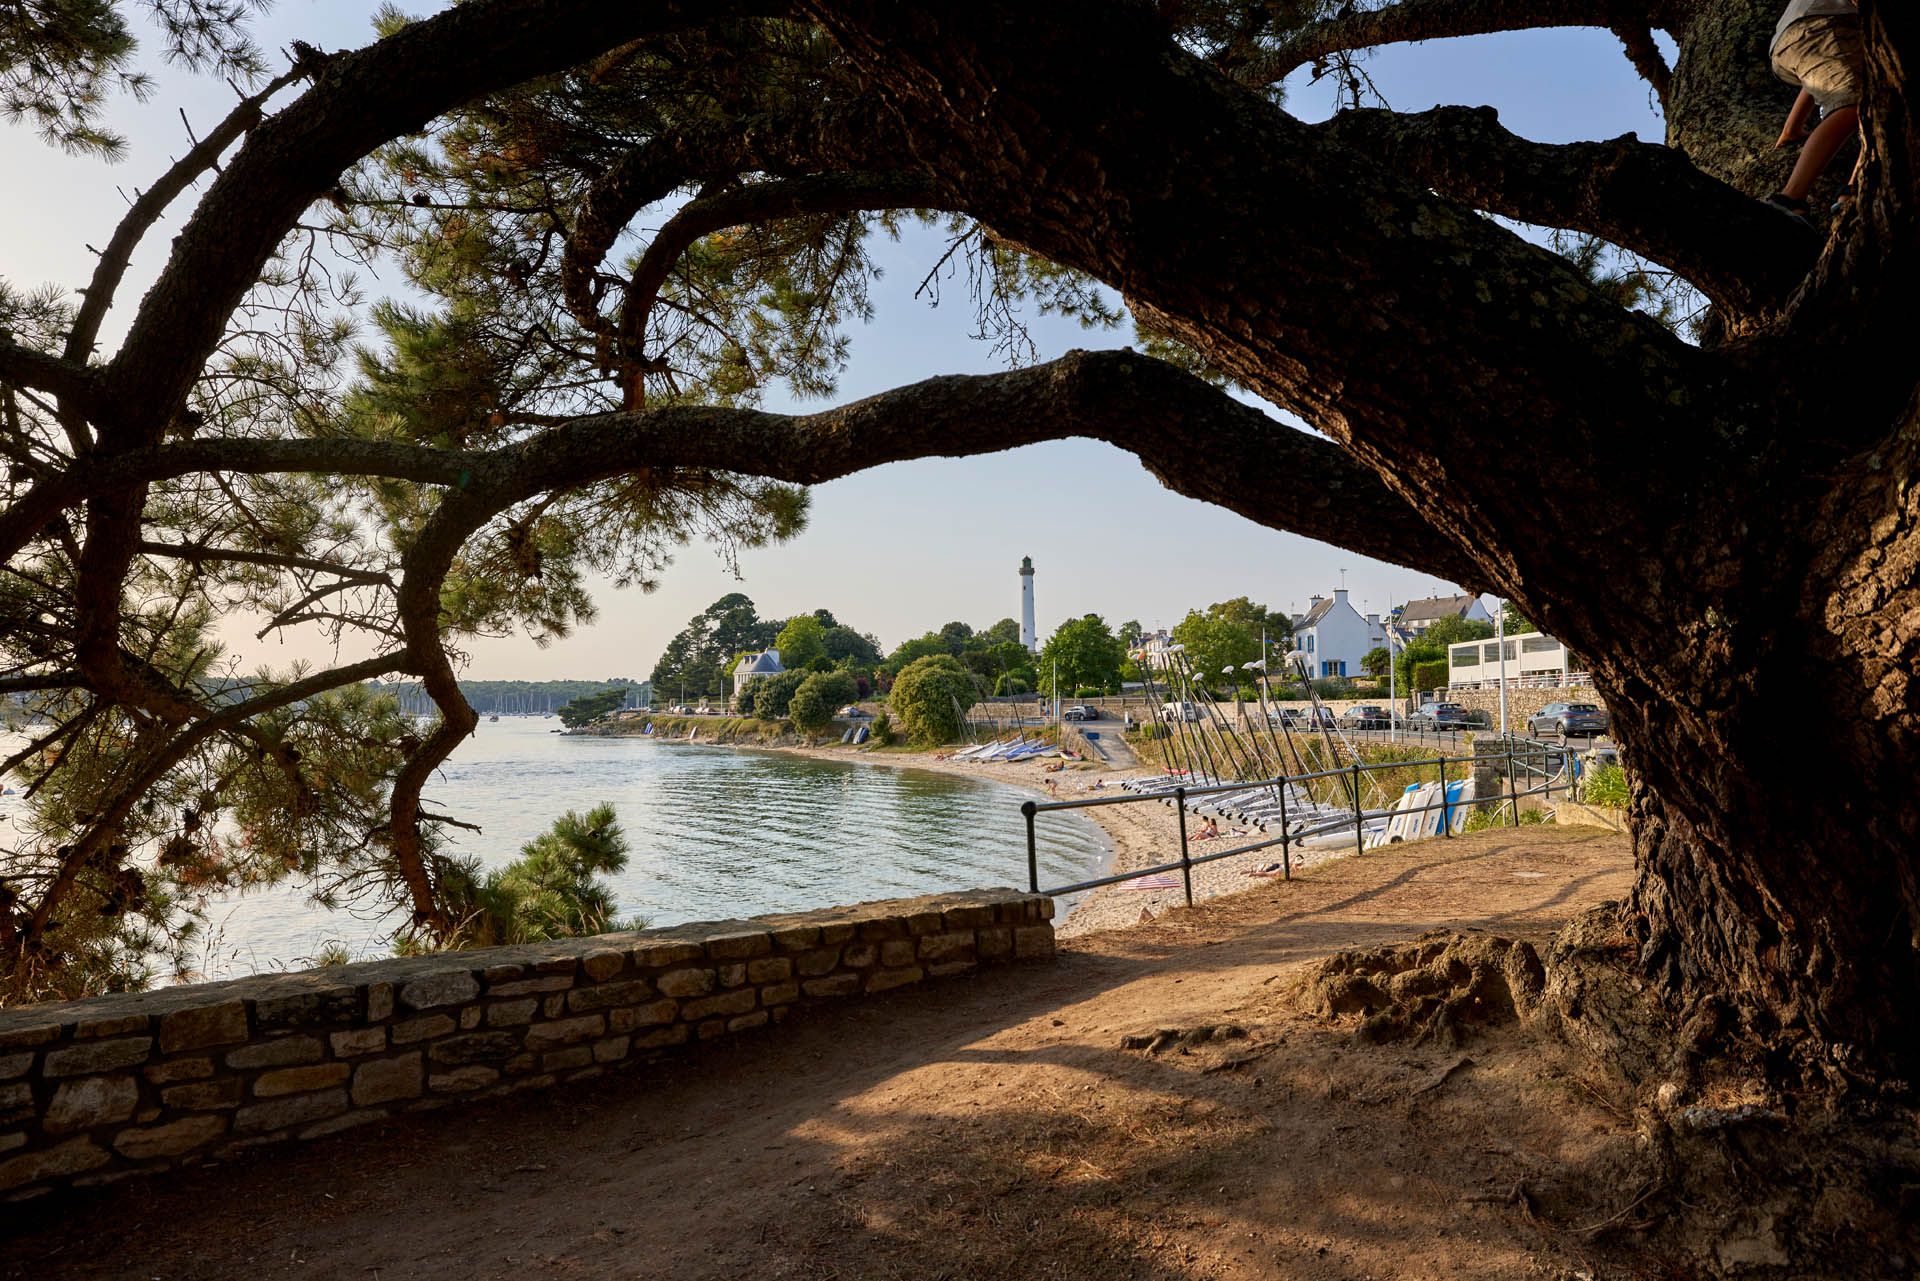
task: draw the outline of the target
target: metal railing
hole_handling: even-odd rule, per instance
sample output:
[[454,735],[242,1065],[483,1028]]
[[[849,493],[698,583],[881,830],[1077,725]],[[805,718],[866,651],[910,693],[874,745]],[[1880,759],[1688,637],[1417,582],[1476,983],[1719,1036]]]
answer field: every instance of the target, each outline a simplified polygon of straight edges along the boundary
[[[1352,826],[1357,854],[1365,851],[1366,819],[1442,811],[1437,836],[1452,839],[1454,811],[1489,808],[1506,811],[1509,825],[1519,827],[1519,802],[1525,798],[1572,791],[1577,784],[1565,766],[1567,749],[1536,741],[1509,739],[1497,751],[1466,756],[1364,763],[1357,760],[1343,767],[1309,773],[1190,787],[1176,786],[1169,792],[1139,792],[1074,800],[1026,801],[1020,807],[1025,820],[1030,892],[1057,897],[1176,870],[1181,872],[1187,906],[1193,905],[1192,868],[1203,864],[1279,846],[1283,879],[1291,879],[1293,844]],[[1176,806],[1180,859],[1044,890],[1040,886],[1035,818],[1042,813],[1167,800],[1170,794]],[[1188,802],[1194,797],[1271,788],[1279,800],[1279,836],[1195,856],[1191,850],[1187,827]],[[1363,810],[1360,786],[1365,775],[1390,770],[1426,769],[1436,768],[1440,800],[1416,807]],[[1342,779],[1352,814],[1290,830],[1286,812],[1289,787],[1326,779]],[[1504,761],[1505,790],[1495,796],[1450,800],[1446,784],[1464,777],[1457,773],[1449,780],[1448,765],[1468,765],[1467,778],[1481,765]],[[1530,786],[1516,788],[1516,770],[1526,773]]]
[[[1561,688],[1592,687],[1591,673],[1584,671],[1556,672],[1508,676],[1505,681],[1508,689]],[[1502,681],[1498,676],[1464,681],[1450,681],[1446,688],[1450,691],[1498,690]]]

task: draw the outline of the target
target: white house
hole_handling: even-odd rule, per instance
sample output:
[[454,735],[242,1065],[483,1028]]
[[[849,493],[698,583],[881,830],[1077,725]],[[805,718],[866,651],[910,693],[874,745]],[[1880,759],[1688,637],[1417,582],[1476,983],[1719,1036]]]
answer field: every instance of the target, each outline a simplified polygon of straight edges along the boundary
[[733,705],[737,708],[739,696],[750,682],[761,677],[785,672],[777,649],[770,649],[762,652],[744,654],[733,672]]
[[1308,654],[1310,673],[1316,677],[1356,676],[1362,673],[1361,661],[1369,651],[1386,644],[1385,628],[1377,615],[1363,616],[1348,603],[1348,589],[1340,588],[1330,598],[1312,597],[1308,612],[1294,620],[1294,646]]
[[1165,670],[1172,666],[1172,648],[1174,643],[1170,634],[1166,629],[1160,629],[1142,635],[1140,643],[1134,652],[1140,655],[1139,662],[1144,669]]
[[1456,617],[1490,623],[1494,621],[1477,596],[1465,594],[1450,596],[1442,596],[1410,601],[1398,610],[1398,626],[1416,637],[1443,618]]

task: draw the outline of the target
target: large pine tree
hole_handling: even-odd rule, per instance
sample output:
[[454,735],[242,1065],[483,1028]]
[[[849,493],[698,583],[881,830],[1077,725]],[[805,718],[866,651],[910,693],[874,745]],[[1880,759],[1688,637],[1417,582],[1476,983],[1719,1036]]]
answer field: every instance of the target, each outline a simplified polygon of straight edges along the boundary
[[[797,527],[801,485],[893,460],[1086,434],[1132,449],[1170,486],[1261,520],[1501,594],[1589,658],[1633,771],[1638,961],[1680,1008],[1725,997],[1783,1070],[1846,1078],[1912,1074],[1920,1058],[1911,994],[1920,972],[1919,430],[1909,333],[1920,182],[1905,57],[1920,39],[1911,7],[1866,3],[1865,183],[1851,208],[1810,234],[1757,201],[1785,172],[1772,144],[1791,93],[1766,67],[1778,0],[1410,1],[1374,7],[1115,0],[616,4],[571,0],[474,0],[346,53],[309,52],[146,188],[106,245],[84,294],[4,297],[0,376],[7,473],[6,690],[47,716],[19,767],[42,776],[30,832],[8,853],[0,955],[18,990],[44,990],[106,945],[101,910],[116,885],[325,867],[410,901],[422,930],[446,928],[421,784],[473,724],[453,678],[461,637],[511,627],[552,634],[585,616],[588,569],[650,582],[676,539],[716,527],[753,542]],[[980,270],[987,319],[1019,293],[1098,315],[1103,281],[1152,336],[1154,353],[1084,353],[993,377],[940,378],[806,417],[755,410],[763,386],[830,389],[849,319],[866,314],[866,236],[910,216],[945,218]],[[1512,135],[1487,108],[1353,109],[1315,126],[1289,116],[1267,89],[1303,64],[1347,76],[1354,56],[1379,44],[1547,25],[1609,27],[1665,105],[1669,138],[1544,146]],[[1635,291],[1534,246],[1483,212],[1600,239],[1684,280],[1712,305],[1695,343],[1625,305]],[[374,656],[322,672],[228,672],[205,633],[220,609],[349,634]],[[380,335],[342,391],[348,336],[308,243],[400,262],[431,307],[380,311]],[[203,838],[206,810],[246,793],[317,816],[311,829],[216,858]],[[375,705],[306,701],[380,672],[421,677],[445,720],[419,737]],[[85,59],[34,63],[55,132],[80,128],[99,79]],[[170,209],[178,232],[160,278],[138,303],[117,294],[130,252]],[[1233,380],[1324,433],[1290,431],[1184,369]],[[124,339],[95,352],[114,307],[126,308]],[[1304,476],[1327,501],[1290,500]]]

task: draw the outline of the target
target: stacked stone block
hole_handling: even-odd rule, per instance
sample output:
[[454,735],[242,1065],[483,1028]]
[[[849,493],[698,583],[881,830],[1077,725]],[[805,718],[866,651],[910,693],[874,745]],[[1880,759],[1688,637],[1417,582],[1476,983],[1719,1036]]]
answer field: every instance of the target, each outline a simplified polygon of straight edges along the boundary
[[18,1199],[67,1184],[91,1185],[169,1169],[266,1143],[318,1138],[406,1111],[581,1079],[621,1064],[778,1023],[797,1006],[876,993],[989,965],[1052,957],[1051,899],[1009,891],[972,891],[797,914],[393,960],[0,1011],[0,1198]]

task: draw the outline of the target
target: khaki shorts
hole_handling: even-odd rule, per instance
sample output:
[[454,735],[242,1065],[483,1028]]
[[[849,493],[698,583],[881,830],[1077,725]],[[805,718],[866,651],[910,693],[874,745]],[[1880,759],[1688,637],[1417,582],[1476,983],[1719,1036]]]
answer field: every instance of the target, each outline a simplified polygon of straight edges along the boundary
[[1783,35],[1770,56],[1773,70],[1781,78],[1808,91],[1824,113],[1860,103],[1864,51],[1861,28],[1856,18],[1811,17],[1794,23]]

